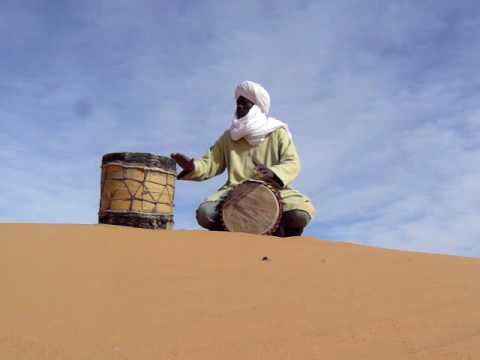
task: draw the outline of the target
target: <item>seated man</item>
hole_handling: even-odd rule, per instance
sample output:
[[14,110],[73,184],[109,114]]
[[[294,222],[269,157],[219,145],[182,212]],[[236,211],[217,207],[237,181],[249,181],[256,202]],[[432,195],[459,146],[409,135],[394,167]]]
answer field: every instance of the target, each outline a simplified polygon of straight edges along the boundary
[[184,170],[176,177],[181,180],[203,181],[218,175],[227,169],[228,177],[226,184],[197,208],[197,221],[203,227],[209,230],[222,230],[218,206],[222,198],[237,185],[249,179],[259,179],[276,184],[280,189],[280,195],[283,206],[283,212],[279,228],[274,235],[284,237],[301,235],[305,227],[314,215],[315,210],[310,200],[290,186],[294,179],[298,176],[300,169],[300,161],[287,124],[268,116],[270,108],[270,97],[267,91],[259,84],[249,81],[244,81],[238,85],[235,92],[236,104],[236,111],[230,128],[225,131],[205,155],[199,160],[194,160],[182,154],[176,153],[170,155]]

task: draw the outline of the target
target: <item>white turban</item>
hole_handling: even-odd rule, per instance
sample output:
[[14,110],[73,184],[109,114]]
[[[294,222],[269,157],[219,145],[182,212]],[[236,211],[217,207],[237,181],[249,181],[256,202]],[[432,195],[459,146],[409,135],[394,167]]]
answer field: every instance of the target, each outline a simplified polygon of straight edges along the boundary
[[262,110],[265,115],[269,115],[271,101],[268,92],[259,84],[252,81],[242,81],[237,87],[235,91],[235,99],[238,99],[238,97],[242,96],[253,102],[255,104]]
[[287,124],[277,119],[268,116],[270,109],[270,97],[267,91],[260,85],[251,81],[244,81],[237,86],[235,93],[235,98],[242,96],[254,103],[252,107],[244,117],[238,119],[234,116],[230,129],[230,136],[235,141],[245,138],[251,146],[255,146],[261,143],[267,135],[279,128],[285,128],[291,138],[292,137]]

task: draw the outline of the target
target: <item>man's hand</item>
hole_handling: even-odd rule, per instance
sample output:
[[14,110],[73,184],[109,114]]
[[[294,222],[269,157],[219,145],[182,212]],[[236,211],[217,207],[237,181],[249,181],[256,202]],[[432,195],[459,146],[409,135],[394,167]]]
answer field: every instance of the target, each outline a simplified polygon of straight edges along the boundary
[[280,179],[276,176],[274,172],[269,169],[269,168],[262,164],[260,164],[256,166],[256,170],[259,175],[260,175],[261,179],[265,181],[278,187],[282,187],[282,183]]
[[171,158],[175,160],[178,164],[185,172],[186,173],[193,171],[195,168],[194,164],[194,160],[180,153],[171,153]]

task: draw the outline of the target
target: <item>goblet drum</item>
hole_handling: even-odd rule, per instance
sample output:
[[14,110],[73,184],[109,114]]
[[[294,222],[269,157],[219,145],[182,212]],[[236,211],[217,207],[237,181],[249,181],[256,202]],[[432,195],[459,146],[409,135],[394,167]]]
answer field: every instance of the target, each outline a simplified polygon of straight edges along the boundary
[[279,192],[276,188],[266,182],[255,180],[249,180],[239,185],[228,193],[225,199],[220,206],[220,215],[225,230],[235,232],[241,232],[266,235],[274,233],[278,227],[281,219],[282,209]]

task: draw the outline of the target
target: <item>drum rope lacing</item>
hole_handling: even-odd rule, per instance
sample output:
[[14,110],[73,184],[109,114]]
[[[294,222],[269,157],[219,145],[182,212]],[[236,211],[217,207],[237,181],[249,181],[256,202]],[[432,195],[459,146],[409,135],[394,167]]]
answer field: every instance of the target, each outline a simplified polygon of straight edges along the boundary
[[[111,181],[118,181],[122,183],[129,194],[129,198],[114,198],[116,191],[114,191],[110,194],[102,194],[101,202],[106,197],[107,204],[106,209],[99,211],[99,213],[109,213],[111,212],[118,213],[120,210],[112,210],[112,201],[130,201],[128,213],[148,214],[152,214],[152,211],[144,212],[136,210],[133,210],[133,201],[140,201],[149,203],[154,205],[153,212],[155,214],[171,214],[167,211],[163,212],[158,211],[158,205],[166,205],[170,207],[173,213],[174,207],[174,186],[168,182],[168,177],[176,176],[176,173],[172,171],[168,171],[160,168],[131,165],[127,165],[123,163],[115,162],[111,162],[102,165],[102,169],[109,166],[120,166],[122,171],[122,177],[120,178],[109,179]],[[143,180],[139,180],[132,178],[128,178],[126,175],[126,168],[130,168],[143,170]],[[147,182],[147,178],[150,172],[159,172],[165,174],[165,183],[149,180]],[[148,187],[148,183],[159,185],[165,187],[155,196]],[[128,186],[127,181],[138,183],[138,185],[135,191]],[[152,200],[138,196],[139,190],[143,190],[142,194],[150,196]],[[169,201],[165,202],[160,200],[163,196],[166,191]],[[102,178],[102,189],[104,189],[104,183],[108,178]]]

